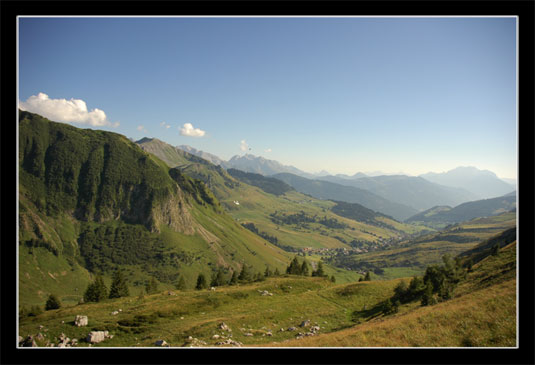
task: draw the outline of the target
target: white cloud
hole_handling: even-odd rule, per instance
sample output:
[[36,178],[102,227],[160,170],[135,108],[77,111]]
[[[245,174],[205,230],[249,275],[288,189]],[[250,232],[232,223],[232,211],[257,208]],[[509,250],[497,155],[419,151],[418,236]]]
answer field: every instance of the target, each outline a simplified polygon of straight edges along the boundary
[[273,149],[269,148],[264,151],[268,153],[271,152],[273,151],[271,150]]
[[242,151],[246,151],[250,148],[249,147],[245,140],[242,140],[240,143],[240,148]]
[[190,123],[185,123],[182,128],[178,128],[180,129],[180,135],[194,137],[202,137],[205,135],[205,131],[202,130],[198,128],[194,128],[192,124]]
[[147,131],[143,125],[139,125],[136,129],[139,131],[146,132],[147,132]]
[[162,127],[166,127],[164,128],[169,129],[171,126],[165,122],[161,122],[160,125]]
[[104,126],[109,126],[118,127],[120,123],[111,123],[107,118],[105,112],[97,108],[88,111],[86,103],[83,100],[71,98],[70,100],[62,99],[50,99],[48,95],[40,92],[38,95],[32,95],[25,101],[20,101],[19,104],[20,109],[41,115],[53,121],[67,123],[75,123],[88,124],[95,127]]

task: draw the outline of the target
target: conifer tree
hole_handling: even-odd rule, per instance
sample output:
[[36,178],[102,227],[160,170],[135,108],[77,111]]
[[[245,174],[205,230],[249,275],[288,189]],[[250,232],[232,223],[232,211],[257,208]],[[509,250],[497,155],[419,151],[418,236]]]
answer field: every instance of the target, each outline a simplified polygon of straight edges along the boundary
[[276,277],[280,276],[280,272],[279,272],[278,268],[276,268],[273,274],[273,276],[277,276]]
[[151,276],[151,280],[145,285],[145,289],[147,294],[152,294],[157,292],[158,288],[158,284],[155,278]]
[[229,282],[229,285],[236,285],[238,282],[238,275],[236,271],[233,271],[232,277],[231,278]]
[[117,270],[114,274],[110,288],[109,299],[129,296],[129,291],[125,276],[121,270]]
[[273,274],[269,268],[270,267],[266,267],[266,269],[264,273],[264,277],[267,278],[267,277],[271,277]]
[[238,280],[242,282],[248,282],[252,280],[251,274],[245,263],[244,263],[242,267],[242,269],[238,277]]
[[331,282],[335,283],[336,281],[336,279],[334,275],[332,275],[330,279],[331,281]]
[[225,283],[224,274],[222,268],[218,269],[217,273],[215,273],[213,277],[210,285],[213,287],[219,286],[223,286]]
[[290,264],[287,268],[286,272],[287,274],[296,275],[301,275],[301,266],[298,260],[296,255],[293,260],[292,260]]
[[304,259],[302,264],[301,267],[300,272],[301,270],[301,275],[306,276],[310,275],[309,274],[309,267],[308,263],[306,259]]
[[368,273],[367,271],[363,280],[364,281],[371,281],[371,278],[369,270]]
[[61,307],[61,303],[60,301],[55,294],[50,294],[47,301],[45,305],[45,310],[59,309]]
[[97,275],[94,282],[89,284],[84,294],[84,302],[98,302],[108,297],[107,287],[106,287],[102,278],[100,275]]
[[197,281],[196,287],[194,287],[198,290],[201,290],[207,288],[207,284],[205,275],[202,273],[201,272],[198,276]]
[[323,267],[323,263],[321,259],[318,263],[317,269],[312,272],[312,276],[320,277],[324,277],[325,275]]

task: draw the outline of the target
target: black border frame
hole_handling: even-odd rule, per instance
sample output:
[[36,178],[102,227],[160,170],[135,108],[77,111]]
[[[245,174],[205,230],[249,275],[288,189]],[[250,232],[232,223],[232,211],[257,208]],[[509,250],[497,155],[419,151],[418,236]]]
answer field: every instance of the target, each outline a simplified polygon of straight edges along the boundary
[[[118,363],[136,364],[177,363],[264,363],[358,363],[447,364],[462,363],[485,364],[534,364],[534,298],[533,209],[534,167],[533,161],[534,87],[533,69],[535,65],[533,47],[535,4],[534,0],[510,1],[386,1],[308,1],[283,2],[163,1],[146,2],[142,1],[89,2],[1,1],[1,5],[2,87],[1,109],[2,113],[2,170],[5,179],[0,178],[4,213],[1,247],[1,279],[0,304],[2,312],[0,343],[2,347],[0,363],[31,363],[54,364],[74,363],[93,364]],[[17,98],[16,91],[16,19],[17,15],[119,15],[243,15],[326,15],[430,16],[437,15],[513,15],[519,18],[519,97],[519,242],[521,246],[519,292],[520,302],[519,347],[515,349],[318,349],[166,349],[162,350],[140,349],[99,349],[85,350],[19,349],[15,348],[14,333],[16,327],[14,294],[16,289],[12,273],[16,236],[12,241],[11,234],[15,235],[16,219],[12,211],[16,209],[15,178],[16,159],[13,155]]]

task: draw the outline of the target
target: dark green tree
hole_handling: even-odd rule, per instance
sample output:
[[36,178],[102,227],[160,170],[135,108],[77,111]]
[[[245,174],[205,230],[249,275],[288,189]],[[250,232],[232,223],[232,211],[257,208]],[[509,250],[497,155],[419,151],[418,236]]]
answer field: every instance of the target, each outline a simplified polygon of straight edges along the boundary
[[157,292],[158,290],[158,284],[155,278],[153,277],[151,277],[150,281],[146,283],[145,288],[147,294],[152,294]]
[[435,300],[433,294],[434,289],[433,285],[431,281],[426,282],[426,286],[421,299],[421,304],[422,306],[426,306],[435,304]]
[[201,273],[198,275],[196,287],[194,287],[198,290],[206,289],[207,287],[207,283],[205,275],[202,273]]
[[225,281],[224,274],[223,270],[220,268],[213,276],[210,284],[212,287],[221,286],[225,285]]
[[366,271],[365,277],[364,275],[363,281],[371,281],[371,278],[369,270],[367,273]]
[[334,275],[332,275],[330,279],[331,281],[331,282],[335,283],[336,281],[336,279]]
[[238,277],[238,280],[241,282],[248,282],[252,281],[252,275],[248,268],[246,264],[244,263],[242,267],[242,269]]
[[491,249],[491,254],[492,256],[496,256],[499,255],[500,250],[500,246],[499,243],[495,244]]
[[231,278],[229,282],[229,285],[236,285],[238,282],[238,275],[236,271],[233,271],[232,277]]
[[324,277],[325,275],[324,269],[323,267],[323,263],[321,259],[318,263],[317,268],[317,269],[312,272],[312,276],[320,277]]
[[264,274],[264,277],[267,278],[273,276],[273,274],[271,270],[270,271],[269,267],[266,267]]
[[287,268],[286,273],[292,275],[301,275],[301,266],[298,260],[296,255],[293,260],[292,260],[290,264]]
[[310,268],[309,270],[309,265],[306,259],[304,259],[302,264],[301,267],[300,272],[301,270],[301,275],[306,276],[310,275],[309,274]]
[[280,270],[279,272],[278,268],[276,268],[273,274],[273,276],[277,276],[276,277],[280,276]]
[[125,276],[122,270],[119,269],[115,272],[112,281],[112,283],[110,288],[109,299],[129,296],[129,291]]
[[46,300],[45,309],[48,310],[58,309],[61,307],[61,303],[60,301],[55,294],[50,294],[47,301]]
[[97,275],[94,282],[89,284],[84,294],[84,302],[98,302],[108,297],[108,292],[107,288],[104,283],[103,278],[99,275]]

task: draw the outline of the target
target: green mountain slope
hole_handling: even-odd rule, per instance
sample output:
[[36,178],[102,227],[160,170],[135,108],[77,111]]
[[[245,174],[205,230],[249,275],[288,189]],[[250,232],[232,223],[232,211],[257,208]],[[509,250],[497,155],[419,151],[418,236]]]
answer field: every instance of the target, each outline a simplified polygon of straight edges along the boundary
[[287,184],[277,179],[263,176],[263,175],[254,173],[250,173],[235,169],[231,169],[233,168],[227,170],[228,173],[235,178],[246,183],[250,185],[259,187],[265,192],[279,196],[289,191],[293,190],[293,188]]
[[447,207],[435,207],[423,212],[417,214],[407,219],[406,222],[423,224],[435,228],[440,228],[450,224],[458,223],[479,217],[491,216],[510,211],[516,208],[516,194],[509,194],[502,197],[474,201],[461,204],[453,208]]
[[300,192],[311,195],[319,199],[329,199],[351,203],[358,203],[369,209],[391,216],[398,220],[403,220],[417,213],[417,210],[408,206],[390,201],[369,191],[355,187],[342,185],[326,181],[308,179],[303,177],[288,173],[281,173],[271,176],[283,181],[291,186]]
[[328,258],[327,262],[339,267],[349,268],[360,272],[373,271],[382,278],[398,277],[403,276],[410,272],[409,276],[421,272],[429,265],[441,262],[441,257],[446,253],[455,256],[475,247],[481,242],[506,230],[516,227],[516,213],[503,213],[503,214],[487,218],[478,218],[470,221],[459,223],[441,231],[411,239],[384,250],[346,255],[336,255]]
[[19,161],[19,235],[20,303],[43,303],[52,290],[63,299],[77,302],[93,273],[102,272],[107,279],[117,267],[125,270],[131,286],[140,291],[151,277],[156,277],[163,286],[173,287],[180,276],[184,277],[188,286],[192,287],[198,274],[203,271],[208,277],[220,267],[228,273],[248,264],[252,271],[263,272],[267,266],[284,270],[291,256],[238,224],[221,209],[219,201],[203,183],[186,175],[178,169],[169,167],[154,155],[145,152],[122,135],[102,131],[84,130],[64,124],[52,122],[35,114],[20,111],[19,134],[20,138]]
[[[297,192],[278,180],[257,175],[229,170],[240,176],[243,181],[239,181],[225,170],[206,161],[202,162],[193,159],[188,164],[178,158],[170,159],[168,152],[177,150],[161,141],[147,140],[140,144],[146,150],[151,150],[156,156],[168,159],[169,163],[180,163],[179,168],[190,176],[200,179],[212,190],[228,213],[239,222],[243,224],[254,224],[259,232],[263,232],[266,237],[275,237],[278,245],[286,249],[299,250],[311,248],[315,250],[328,249],[326,250],[349,249],[357,244],[366,245],[380,245],[387,241],[396,239],[422,231],[422,227],[404,224],[383,215],[367,210],[367,223],[356,216],[344,217],[333,212],[337,203],[330,201],[320,200]],[[180,156],[190,157],[186,152],[180,150]],[[274,187],[271,192],[281,193],[277,195],[264,191]],[[262,186],[260,187],[249,185],[245,181]]]

